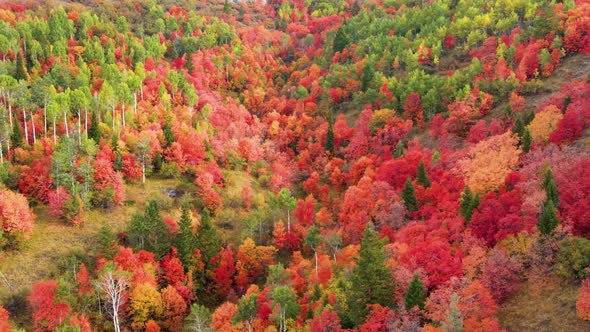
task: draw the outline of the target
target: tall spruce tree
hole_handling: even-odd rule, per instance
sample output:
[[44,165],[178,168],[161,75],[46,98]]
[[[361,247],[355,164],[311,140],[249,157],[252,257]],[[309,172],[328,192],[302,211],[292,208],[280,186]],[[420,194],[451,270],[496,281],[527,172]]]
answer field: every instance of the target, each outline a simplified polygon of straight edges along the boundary
[[460,211],[461,214],[464,218],[466,222],[469,222],[473,214],[473,210],[479,206],[480,202],[479,193],[474,195],[468,186],[466,186],[461,196]]
[[552,201],[555,208],[559,208],[559,194],[557,186],[551,170],[552,169],[548,169],[545,173],[543,181],[543,186],[545,190],[547,199]]
[[415,189],[412,183],[410,178],[407,178],[403,189],[401,194],[402,200],[403,200],[408,212],[413,212],[417,210],[417,204],[418,206],[417,199],[415,193]]
[[427,176],[424,162],[420,160],[417,170],[416,182],[421,185],[425,188],[427,188],[431,186],[431,182]]
[[350,311],[350,317],[353,323],[357,326],[363,323],[369,312],[367,304],[379,304],[385,307],[392,307],[395,303],[394,291],[395,285],[389,269],[386,265],[386,255],[384,249],[384,241],[378,238],[378,233],[375,231],[372,223],[368,223],[365,229],[363,238],[361,243],[360,252],[351,276],[351,286],[347,294],[347,300]]
[[406,310],[409,310],[416,306],[423,311],[427,295],[426,290],[422,281],[421,281],[418,273],[415,273],[412,282],[411,282],[407,291],[405,295],[405,306]]
[[342,26],[337,30],[333,43],[333,48],[334,52],[342,52],[346,47],[348,43],[348,38],[345,33]]
[[92,119],[90,127],[88,130],[88,134],[89,138],[91,138],[97,143],[99,143],[100,137],[99,123],[97,111],[92,112]]
[[525,128],[523,134],[521,141],[521,145],[522,149],[523,152],[528,153],[530,150],[532,142],[532,138],[530,134],[530,132],[528,128]]
[[325,150],[331,152],[329,153],[333,154],[335,149],[334,142],[334,136],[333,125],[331,121],[330,120],[326,137],[326,141]]
[[550,235],[553,231],[559,224],[554,205],[552,200],[548,199],[544,205],[542,214],[538,224],[538,228],[542,235]]
[[10,138],[12,148],[22,147],[21,146],[23,145],[24,139],[23,141],[22,131],[19,124],[16,118],[13,122],[13,127],[12,132]]
[[174,242],[175,247],[177,248],[178,256],[182,263],[187,272],[189,268],[192,265],[193,261],[192,259],[194,250],[196,249],[196,237],[194,233],[193,228],[192,221],[190,215],[190,210],[188,204],[183,204],[182,209],[181,216],[178,225],[179,230]]
[[201,218],[196,234],[196,246],[200,251],[203,261],[208,269],[209,268],[211,259],[216,256],[219,252],[221,248],[221,241],[217,232],[210,220],[210,214],[209,210],[205,208],[201,216]]
[[24,62],[24,58],[21,52],[19,52],[16,56],[16,66],[15,79],[18,80],[27,80],[27,75],[25,66]]
[[127,231],[129,241],[135,249],[144,249],[155,254],[156,259],[159,259],[163,257],[169,249],[171,244],[168,227],[165,223],[160,213],[159,207],[157,201],[151,200],[145,205],[144,214],[135,214],[130,221]]

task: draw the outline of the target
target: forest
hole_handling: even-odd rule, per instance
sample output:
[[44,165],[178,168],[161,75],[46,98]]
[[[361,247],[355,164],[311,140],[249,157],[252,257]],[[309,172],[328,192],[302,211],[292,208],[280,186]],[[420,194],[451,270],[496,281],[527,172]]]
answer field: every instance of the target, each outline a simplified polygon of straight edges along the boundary
[[178,331],[317,332],[417,332],[590,331],[590,0],[121,0],[9,0],[0,2],[0,332]]

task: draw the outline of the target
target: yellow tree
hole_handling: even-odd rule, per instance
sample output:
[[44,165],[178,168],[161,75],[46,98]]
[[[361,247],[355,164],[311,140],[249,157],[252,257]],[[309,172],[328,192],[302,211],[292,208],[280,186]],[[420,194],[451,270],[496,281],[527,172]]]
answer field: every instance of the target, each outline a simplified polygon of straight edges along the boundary
[[558,124],[564,116],[555,105],[549,105],[542,111],[536,114],[534,119],[527,127],[530,133],[533,142],[536,143],[548,142],[550,136],[556,129]]
[[460,173],[464,175],[466,184],[475,192],[484,193],[497,189],[504,183],[505,177],[517,168],[519,161],[519,157],[522,151],[517,146],[518,141],[515,136],[508,132],[501,135],[493,136],[477,144],[469,149],[466,157],[458,161],[458,168]]

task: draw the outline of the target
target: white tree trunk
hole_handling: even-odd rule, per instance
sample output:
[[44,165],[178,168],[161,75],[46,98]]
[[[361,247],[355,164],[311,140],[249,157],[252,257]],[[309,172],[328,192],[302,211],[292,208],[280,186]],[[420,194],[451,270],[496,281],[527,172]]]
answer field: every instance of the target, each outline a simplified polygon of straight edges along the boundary
[[67,119],[66,112],[63,113],[64,117],[64,124],[66,136],[69,137],[69,132]]
[[137,113],[137,93],[135,92],[133,93],[134,99],[134,115],[138,114]]
[[36,132],[35,123],[33,115],[33,113],[31,110],[31,123],[32,127],[33,141],[35,145],[36,143]]
[[45,104],[44,107],[44,137],[47,138],[47,104]]
[[56,143],[56,118],[54,115],[53,128],[53,139],[55,145]]
[[78,117],[78,123],[79,129],[78,142],[80,146],[81,144],[81,127],[82,129],[81,124],[81,112],[79,112]]
[[24,107],[22,110],[23,115],[23,119],[25,135],[25,140],[27,145],[29,144],[28,131],[26,117],[26,113]]

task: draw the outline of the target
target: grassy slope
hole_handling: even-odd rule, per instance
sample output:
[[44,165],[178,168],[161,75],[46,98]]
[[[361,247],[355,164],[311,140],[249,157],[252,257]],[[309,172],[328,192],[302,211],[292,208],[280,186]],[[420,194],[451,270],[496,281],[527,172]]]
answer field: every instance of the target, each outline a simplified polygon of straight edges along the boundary
[[515,294],[499,308],[499,319],[502,327],[508,331],[534,331],[538,332],[579,331],[590,331],[590,322],[581,320],[576,317],[576,311],[575,306],[579,287],[575,285],[560,283],[560,280],[556,278],[551,278],[539,284],[539,282],[531,281],[525,282]]
[[[25,243],[20,251],[3,252],[0,256],[0,270],[6,279],[0,278],[0,303],[7,306],[22,303],[24,294],[27,294],[31,286],[38,281],[54,278],[65,274],[64,266],[74,268],[75,264],[65,264],[63,259],[69,256],[75,256],[84,259],[95,253],[98,233],[102,225],[106,223],[110,225],[115,233],[123,230],[126,223],[137,210],[142,210],[144,202],[149,198],[154,199],[166,199],[163,193],[163,188],[175,188],[176,180],[156,180],[148,181],[145,188],[140,185],[127,185],[127,201],[136,203],[117,207],[107,211],[103,210],[95,210],[87,212],[85,216],[85,225],[81,227],[73,227],[67,225],[48,214],[47,208],[43,206],[35,208],[36,222],[31,239]],[[23,323],[27,321],[26,313],[19,313],[25,317],[14,317],[15,323]]]

